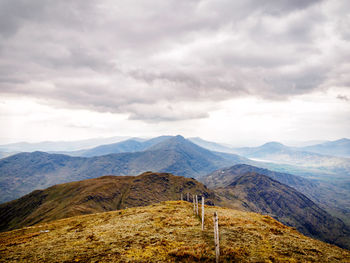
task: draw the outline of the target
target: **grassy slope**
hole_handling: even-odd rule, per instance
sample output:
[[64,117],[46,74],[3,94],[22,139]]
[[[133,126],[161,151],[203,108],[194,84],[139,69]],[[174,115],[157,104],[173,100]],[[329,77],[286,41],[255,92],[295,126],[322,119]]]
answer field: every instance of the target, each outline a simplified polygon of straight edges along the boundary
[[339,248],[304,236],[292,228],[286,227],[270,217],[257,214],[222,208],[206,206],[205,231],[201,231],[199,218],[193,215],[193,205],[183,201],[168,201],[145,207],[131,208],[123,210],[69,218],[8,232],[0,233],[0,262],[14,262],[18,261],[39,262],[163,262],[183,262],[204,261],[213,262],[214,258],[213,230],[212,216],[214,211],[218,211],[219,217],[221,256],[221,262],[305,262],[310,261],[321,262],[350,262],[350,252]]
[[38,190],[11,202],[0,204],[0,231],[6,231],[25,226],[29,226],[41,222],[45,222],[68,217],[99,212],[111,211],[121,209],[128,207],[143,206],[151,204],[155,202],[180,199],[180,193],[203,194],[208,202],[214,203],[215,199],[214,193],[202,184],[191,178],[186,178],[165,173],[157,173],[147,172],[137,176],[105,176],[97,178],[74,182],[56,185],[44,190]]

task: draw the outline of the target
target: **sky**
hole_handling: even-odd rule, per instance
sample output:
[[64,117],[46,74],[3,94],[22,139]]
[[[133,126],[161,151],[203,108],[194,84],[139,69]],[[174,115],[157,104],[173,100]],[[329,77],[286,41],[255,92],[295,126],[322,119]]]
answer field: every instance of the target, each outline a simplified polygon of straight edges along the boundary
[[350,136],[350,2],[346,0],[269,0],[265,1],[255,0],[238,1],[234,0],[124,0],[51,1],[47,0],[0,0],[0,143],[73,140],[101,137],[126,136],[149,137],[180,134],[186,137],[201,137],[205,139],[237,145],[256,145],[269,141],[293,142],[315,140],[334,140]]

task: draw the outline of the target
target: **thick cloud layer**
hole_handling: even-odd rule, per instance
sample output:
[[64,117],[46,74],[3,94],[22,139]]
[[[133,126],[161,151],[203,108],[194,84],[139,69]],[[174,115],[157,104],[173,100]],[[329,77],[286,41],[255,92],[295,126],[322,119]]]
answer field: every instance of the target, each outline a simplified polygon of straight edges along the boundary
[[[146,1],[97,1],[0,0],[0,94],[7,96],[29,96],[58,107],[83,108],[104,112],[125,113],[132,119],[154,122],[206,118],[208,109],[217,107],[215,103],[238,97],[251,96],[271,100],[284,100],[294,96],[337,87],[350,88],[350,30],[349,1],[344,0],[314,1],[261,0],[238,1],[225,0],[179,1],[150,0]],[[339,94],[338,99],[349,100],[345,95]]]

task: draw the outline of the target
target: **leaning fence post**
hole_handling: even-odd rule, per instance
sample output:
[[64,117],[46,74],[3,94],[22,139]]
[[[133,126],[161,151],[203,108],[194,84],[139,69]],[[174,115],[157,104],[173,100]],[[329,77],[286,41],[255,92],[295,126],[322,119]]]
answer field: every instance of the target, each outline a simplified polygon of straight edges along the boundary
[[204,229],[204,196],[202,196],[202,232]]
[[218,221],[218,217],[217,212],[214,212],[214,238],[215,246],[216,262],[218,263],[219,261],[220,252],[219,243],[219,232]]
[[198,214],[198,195],[195,196],[196,200],[196,214],[198,217],[199,212]]

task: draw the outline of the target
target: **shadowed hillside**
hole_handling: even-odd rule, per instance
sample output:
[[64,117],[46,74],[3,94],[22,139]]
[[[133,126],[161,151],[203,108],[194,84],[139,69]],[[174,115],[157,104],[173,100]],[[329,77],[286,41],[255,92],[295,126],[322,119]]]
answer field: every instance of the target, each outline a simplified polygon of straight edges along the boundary
[[222,200],[222,205],[235,208],[269,215],[287,225],[292,226],[304,234],[327,242],[336,244],[342,247],[350,248],[350,229],[339,219],[332,216],[318,206],[304,195],[294,189],[275,180],[267,176],[252,172],[247,173],[235,178],[228,186],[215,189],[215,192],[219,195]]
[[350,194],[343,189],[324,182],[306,179],[302,177],[286,173],[277,172],[245,164],[238,164],[231,167],[220,169],[200,178],[201,181],[210,188],[225,187],[234,181],[237,177],[251,172],[265,175],[282,183],[294,188],[305,195],[334,216],[341,218],[345,222],[350,226]]
[[188,192],[192,194],[204,195],[206,199],[206,203],[214,204],[215,198],[214,193],[202,184],[191,178],[186,178],[165,173],[157,173],[147,172],[138,176],[104,176],[99,178],[57,185],[44,190],[37,190],[19,199],[6,203],[0,205],[0,231],[3,231],[20,227],[62,218],[85,214],[123,209],[127,207],[143,206],[162,201],[180,199],[180,193],[184,194]]
[[215,262],[213,235],[213,222],[212,218],[214,211],[218,211],[219,219],[220,245],[220,262],[350,262],[350,252],[328,244],[304,236],[292,228],[285,226],[268,216],[215,207],[206,206],[205,229],[202,233],[199,218],[193,215],[192,203],[177,201],[170,201],[149,206],[69,218],[9,232],[0,233],[0,262],[17,262],[21,261],[36,262]]

